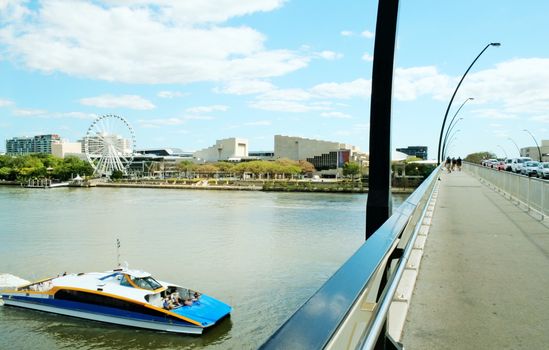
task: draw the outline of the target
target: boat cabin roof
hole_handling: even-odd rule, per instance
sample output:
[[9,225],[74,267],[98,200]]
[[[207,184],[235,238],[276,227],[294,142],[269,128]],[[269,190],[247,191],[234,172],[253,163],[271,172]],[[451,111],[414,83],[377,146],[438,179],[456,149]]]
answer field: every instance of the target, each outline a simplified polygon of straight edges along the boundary
[[132,276],[136,278],[140,278],[151,277],[151,274],[147,272],[141,270],[129,269],[123,268],[119,268],[121,269],[114,269],[113,272],[118,272],[124,274],[126,274]]

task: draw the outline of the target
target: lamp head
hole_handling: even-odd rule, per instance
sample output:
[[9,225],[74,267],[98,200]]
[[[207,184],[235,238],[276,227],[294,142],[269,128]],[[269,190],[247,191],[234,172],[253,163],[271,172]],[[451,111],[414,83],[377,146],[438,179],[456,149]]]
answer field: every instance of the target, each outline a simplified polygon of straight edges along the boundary
[[490,43],[491,46],[496,46],[497,47],[501,46],[501,43],[497,42],[493,42],[495,43]]

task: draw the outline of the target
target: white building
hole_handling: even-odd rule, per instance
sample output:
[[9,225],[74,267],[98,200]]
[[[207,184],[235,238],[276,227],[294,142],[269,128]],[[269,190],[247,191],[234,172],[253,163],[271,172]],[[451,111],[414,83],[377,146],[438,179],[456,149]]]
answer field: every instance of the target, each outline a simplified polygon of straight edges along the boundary
[[64,158],[68,155],[78,155],[82,154],[82,146],[80,142],[71,142],[61,141],[63,142],[52,143],[51,147],[52,151],[52,155],[60,158]]
[[239,138],[226,138],[228,139],[217,140],[215,145],[198,151],[194,152],[193,156],[199,160],[205,162],[228,161],[234,160],[237,161],[245,157],[248,157],[248,140]]
[[368,155],[361,152],[359,148],[349,144],[289,136],[275,135],[274,144],[274,159],[287,158],[293,160],[306,160],[313,164],[317,170],[329,170],[341,168],[347,162],[352,161],[357,162],[362,166],[368,166]]
[[549,140],[541,140],[541,144],[539,146],[539,150],[537,146],[525,147],[520,149],[520,155],[524,157],[528,157],[533,158],[531,159],[537,161],[541,160],[539,155],[541,151],[542,157],[542,161],[546,161],[545,162],[549,161]]

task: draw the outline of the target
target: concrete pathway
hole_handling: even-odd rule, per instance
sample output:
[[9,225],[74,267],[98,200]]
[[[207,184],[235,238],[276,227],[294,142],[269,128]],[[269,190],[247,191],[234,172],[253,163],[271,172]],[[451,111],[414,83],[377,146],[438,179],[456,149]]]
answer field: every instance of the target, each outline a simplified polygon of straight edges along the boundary
[[465,172],[444,173],[440,175],[441,181],[431,227],[401,341],[407,350],[420,349],[549,349],[549,228],[528,215],[499,194],[491,190]]

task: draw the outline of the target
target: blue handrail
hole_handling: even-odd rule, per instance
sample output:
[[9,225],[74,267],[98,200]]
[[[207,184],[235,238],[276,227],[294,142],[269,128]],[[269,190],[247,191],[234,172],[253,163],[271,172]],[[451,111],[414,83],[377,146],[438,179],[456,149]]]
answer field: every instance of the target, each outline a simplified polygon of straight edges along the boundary
[[307,301],[265,342],[259,349],[320,349],[326,346],[359,297],[372,280],[376,272],[386,257],[390,255],[395,245],[395,240],[398,239],[423,198],[431,189],[438,177],[439,167],[400,205],[390,217],[325,283],[311,298]]

